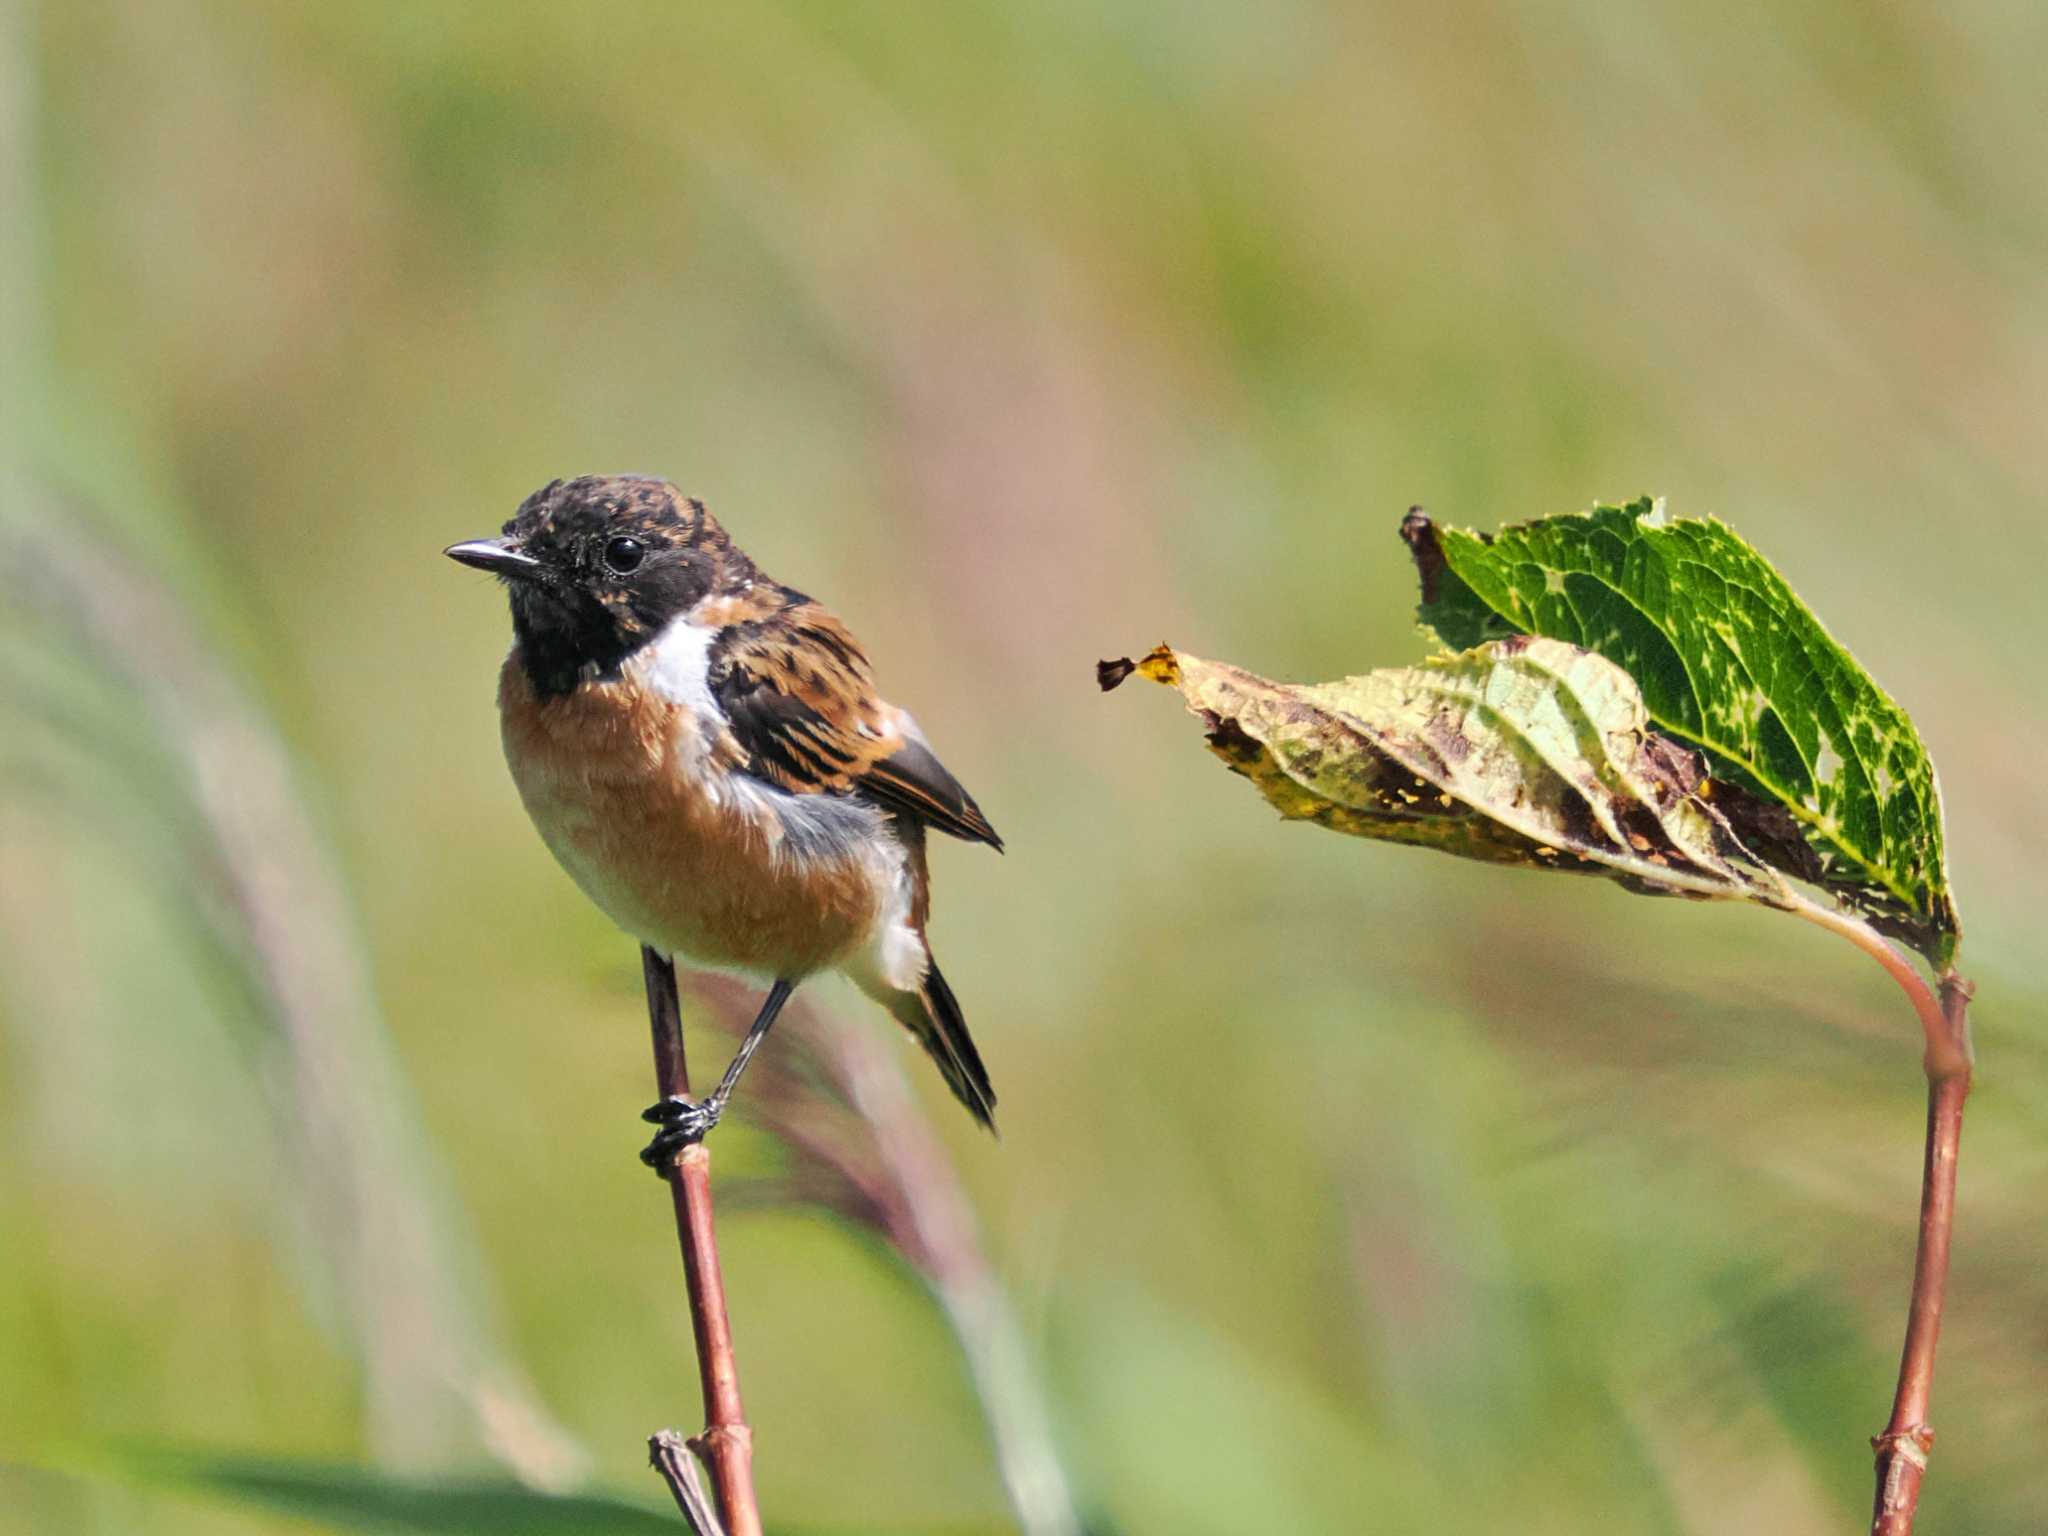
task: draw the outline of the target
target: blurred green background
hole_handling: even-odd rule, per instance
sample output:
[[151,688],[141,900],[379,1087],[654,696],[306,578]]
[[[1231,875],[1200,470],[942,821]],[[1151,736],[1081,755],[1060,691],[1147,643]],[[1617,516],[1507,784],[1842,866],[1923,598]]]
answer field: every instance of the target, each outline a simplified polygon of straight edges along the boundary
[[[1401,512],[1483,527],[1646,491],[1730,521],[1767,553],[1917,720],[1942,773],[1980,1044],[1924,1524],[1929,1531],[2036,1532],[2048,1503],[2048,1061],[2040,1029],[2048,472],[2048,13],[2033,4],[1413,5],[256,4],[0,3],[0,531],[0,1529],[29,1532],[309,1530],[269,1504],[167,1487],[163,1455],[488,1480],[505,1458],[658,1511],[645,1434],[698,1420],[667,1202],[633,1159],[650,1082],[635,953],[552,867],[499,760],[492,689],[509,628],[497,589],[439,557],[558,474],[653,471],[706,498],[768,570],[837,606],[1011,845],[937,850],[935,941],[1001,1091],[1003,1141],[978,1137],[921,1060],[901,1054],[980,1211],[1077,1504],[1104,1531],[1834,1532],[1861,1528],[1905,1310],[1923,1115],[1915,1020],[1873,965],[1801,925],[1282,828],[1161,692],[1095,693],[1091,663],[1167,640],[1283,677],[1324,678],[1421,655]],[[1014,1530],[980,1403],[940,1311],[884,1243],[799,1204],[729,1202],[721,1229],[765,1507],[784,1529]],[[786,1167],[769,1136],[739,1121],[715,1143],[732,1189]],[[833,983],[821,1001],[897,1051],[884,1018]]]

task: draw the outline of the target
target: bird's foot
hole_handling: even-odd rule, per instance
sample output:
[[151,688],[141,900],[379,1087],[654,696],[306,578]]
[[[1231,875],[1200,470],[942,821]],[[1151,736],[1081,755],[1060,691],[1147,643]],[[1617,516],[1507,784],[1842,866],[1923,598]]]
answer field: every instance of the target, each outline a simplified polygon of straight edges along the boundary
[[688,1145],[702,1141],[719,1120],[725,1104],[714,1096],[701,1104],[681,1097],[668,1098],[643,1111],[641,1118],[661,1128],[640,1155],[643,1163],[664,1175],[678,1152]]

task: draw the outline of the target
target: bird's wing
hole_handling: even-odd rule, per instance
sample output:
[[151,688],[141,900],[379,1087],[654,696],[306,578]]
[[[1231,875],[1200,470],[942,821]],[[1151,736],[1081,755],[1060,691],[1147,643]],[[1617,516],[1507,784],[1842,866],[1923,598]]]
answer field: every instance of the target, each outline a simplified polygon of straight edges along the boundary
[[939,761],[908,716],[878,697],[864,650],[835,615],[807,600],[787,606],[767,616],[727,626],[714,645],[709,684],[748,772],[791,793],[854,793],[955,836],[1001,848],[1001,840],[969,794]]

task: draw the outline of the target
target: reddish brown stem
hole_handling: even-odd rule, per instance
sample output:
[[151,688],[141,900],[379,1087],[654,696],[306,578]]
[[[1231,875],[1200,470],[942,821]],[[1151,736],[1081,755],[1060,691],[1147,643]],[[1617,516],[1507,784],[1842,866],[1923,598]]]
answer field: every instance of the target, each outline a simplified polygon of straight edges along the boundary
[[[752,1476],[752,1434],[742,1404],[713,1220],[708,1151],[700,1141],[686,1145],[664,1172],[670,1185],[683,1260],[701,1381],[706,1428],[689,1445],[708,1465],[728,1536],[763,1536]],[[672,961],[644,946],[642,953],[658,1091],[663,1098],[690,1096],[676,979]]]
[[[1945,1295],[1954,1215],[1958,1156],[1964,1104],[1971,1085],[1967,1015],[1971,986],[1952,972],[1941,979],[1940,1004],[1947,1050],[1929,1052],[1929,1096],[1921,1210],[1912,1297],[1893,1410],[1885,1430],[1872,1440],[1877,1465],[1872,1536],[1910,1536],[1934,1434],[1928,1422],[1934,1361]],[[1961,1063],[1940,1070],[1936,1061]]]

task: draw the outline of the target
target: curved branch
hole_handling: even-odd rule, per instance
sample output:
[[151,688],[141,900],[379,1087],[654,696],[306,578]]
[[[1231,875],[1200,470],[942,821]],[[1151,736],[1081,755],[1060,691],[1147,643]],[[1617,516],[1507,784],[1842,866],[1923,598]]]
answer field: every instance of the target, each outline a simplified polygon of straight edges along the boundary
[[[1862,920],[1791,891],[1786,910],[1844,938],[1875,959],[1907,995],[1921,1023],[1925,1042],[1924,1070],[1931,1081],[1955,1075],[1968,1076],[1972,1065],[1967,1029],[1947,1018],[1944,1006],[1908,958]],[[1952,972],[1941,982],[1945,990],[1952,979],[1967,988]]]

